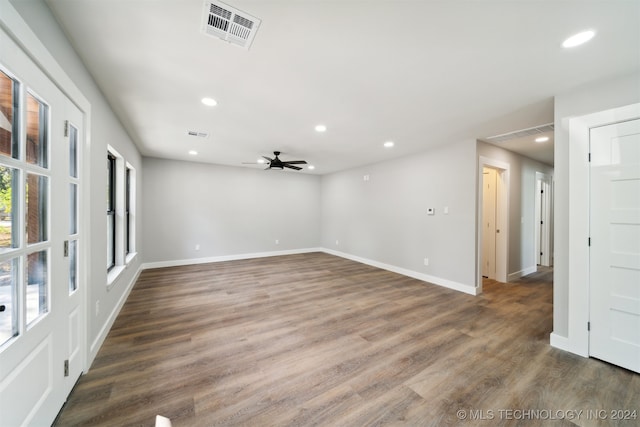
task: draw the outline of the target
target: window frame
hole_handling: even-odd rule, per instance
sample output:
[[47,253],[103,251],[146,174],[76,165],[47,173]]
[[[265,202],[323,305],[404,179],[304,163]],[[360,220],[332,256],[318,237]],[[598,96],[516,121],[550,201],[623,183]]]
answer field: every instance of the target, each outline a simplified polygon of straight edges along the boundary
[[[117,225],[116,204],[117,200],[116,195],[116,186],[117,182],[116,177],[116,156],[110,151],[108,151],[107,156],[107,224],[107,238],[111,240],[111,251],[109,251],[109,240],[107,243],[107,271],[111,271],[117,264],[116,255],[116,248],[117,238],[116,234],[118,229]],[[109,219],[111,216],[111,222]]]

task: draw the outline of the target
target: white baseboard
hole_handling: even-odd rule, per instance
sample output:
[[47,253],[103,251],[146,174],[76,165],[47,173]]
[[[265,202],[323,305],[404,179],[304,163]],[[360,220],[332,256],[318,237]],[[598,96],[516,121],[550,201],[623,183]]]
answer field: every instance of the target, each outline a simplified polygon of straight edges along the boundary
[[534,266],[528,267],[524,269],[517,272],[508,274],[507,280],[510,282],[518,279],[527,275],[537,272],[537,267],[535,264]]
[[552,332],[550,335],[550,344],[551,346],[562,350],[571,352],[571,348],[570,346],[569,339],[566,337],[561,336],[556,334]]
[[386,270],[423,281],[428,283],[437,285],[472,295],[478,295],[478,287],[467,285],[446,279],[421,273],[395,266],[364,258],[346,253],[333,250],[332,249],[322,248],[321,250],[326,253],[368,265]]
[[[99,333],[89,347],[89,352],[87,356],[87,363],[86,367],[88,371],[98,352],[105,340],[118,315],[119,314],[142,271],[142,267],[140,265],[130,281],[126,286],[125,290],[119,298],[118,302],[109,315],[102,327]],[[87,310],[88,315],[93,312],[91,310]]]
[[160,268],[169,267],[189,265],[220,262],[258,258],[287,255],[291,255],[315,252],[323,252],[323,249],[319,248],[306,248],[302,249],[298,249],[278,251],[239,254],[220,256],[188,259],[143,263],[142,269]]

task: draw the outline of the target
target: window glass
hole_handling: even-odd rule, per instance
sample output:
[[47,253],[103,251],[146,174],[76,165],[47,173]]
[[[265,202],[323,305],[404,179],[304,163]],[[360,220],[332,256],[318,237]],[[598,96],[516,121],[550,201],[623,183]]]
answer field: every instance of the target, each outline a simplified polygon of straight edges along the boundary
[[27,176],[25,192],[26,208],[26,232],[27,244],[32,244],[48,240],[47,225],[48,182],[48,177],[35,174],[28,173]]
[[69,213],[70,223],[70,234],[77,234],[78,230],[78,218],[77,214],[78,210],[78,188],[77,184],[71,183],[70,186],[70,204],[69,209],[70,209]]
[[78,130],[74,126],[70,125],[69,128],[69,152],[70,156],[69,160],[70,170],[70,176],[76,178],[78,177]]
[[26,298],[26,323],[28,325],[42,315],[48,312],[49,303],[47,251],[41,251],[32,253],[27,256],[27,275]]
[[77,276],[78,267],[77,256],[77,250],[78,240],[73,240],[69,242],[69,259],[70,263],[69,278],[69,289],[70,293],[76,290],[78,285]]
[[28,163],[40,166],[44,168],[48,167],[47,158],[47,145],[48,137],[47,133],[48,127],[48,106],[40,101],[32,95],[28,93],[27,98],[27,106],[26,125],[27,129],[26,146],[26,160]]
[[14,336],[18,335],[18,319],[16,305],[18,300],[17,295],[17,275],[19,259],[15,258],[0,263],[0,346]]
[[17,111],[19,106],[18,101],[19,84],[0,70],[0,155],[16,158],[18,157],[18,146],[19,142],[18,135],[19,124]]
[[125,176],[126,183],[125,192],[126,190],[125,199],[125,234],[126,254],[129,254],[131,251],[131,228],[130,219],[131,191],[131,169],[127,167],[126,172],[126,178]]
[[17,201],[15,196],[18,180],[18,170],[0,165],[0,253],[9,249],[18,247],[18,230],[14,225],[15,215],[17,208]]
[[116,236],[115,229],[115,170],[116,166],[115,164],[116,158],[112,155],[108,153],[107,162],[107,242],[107,268],[110,269],[115,265],[115,240]]

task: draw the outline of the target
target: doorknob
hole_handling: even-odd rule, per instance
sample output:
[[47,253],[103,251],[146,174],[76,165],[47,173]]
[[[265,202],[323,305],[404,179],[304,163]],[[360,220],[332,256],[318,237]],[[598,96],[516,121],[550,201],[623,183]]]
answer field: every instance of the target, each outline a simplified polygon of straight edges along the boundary
[[0,312],[4,312],[6,310],[6,306],[3,304],[1,305],[0,306]]

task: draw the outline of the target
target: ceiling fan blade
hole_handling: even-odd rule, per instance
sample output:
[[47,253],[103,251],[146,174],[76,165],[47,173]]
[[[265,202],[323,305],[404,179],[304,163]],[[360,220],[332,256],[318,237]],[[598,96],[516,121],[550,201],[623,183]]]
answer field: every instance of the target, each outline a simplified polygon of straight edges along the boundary
[[240,164],[248,164],[252,165],[259,164],[258,162],[243,162]]
[[303,160],[296,160],[294,161],[283,161],[283,163],[294,164],[307,164],[307,162]]
[[272,159],[271,159],[265,156],[262,156],[264,159],[270,162],[274,160]]
[[300,170],[302,169],[301,167],[293,166],[287,163],[283,163],[282,166],[288,168],[296,170]]

